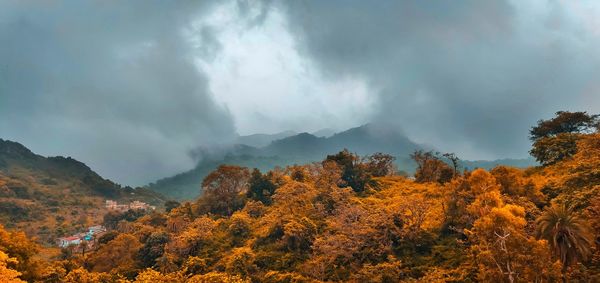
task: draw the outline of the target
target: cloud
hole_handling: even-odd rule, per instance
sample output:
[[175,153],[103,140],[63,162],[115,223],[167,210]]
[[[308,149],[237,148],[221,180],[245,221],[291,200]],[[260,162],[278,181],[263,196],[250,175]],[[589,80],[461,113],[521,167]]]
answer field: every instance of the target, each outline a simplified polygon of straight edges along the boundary
[[[216,53],[220,47],[209,27],[191,25],[193,22],[211,12],[216,5],[210,1],[175,2],[171,1],[5,1],[0,4],[0,117],[0,131],[3,137],[23,142],[37,152],[49,155],[70,155],[87,163],[102,174],[123,183],[138,185],[193,167],[194,161],[187,152],[200,144],[208,144],[231,138],[235,133],[232,117],[223,107],[215,103],[210,93],[206,75],[193,64],[193,58],[200,56],[208,59]],[[195,44],[189,38],[196,33],[204,40]]]
[[335,80],[328,80],[321,77],[317,67],[311,60],[307,60],[297,51],[295,39],[288,29],[284,13],[263,5],[242,1],[222,5],[210,16],[203,20],[204,25],[214,27],[217,40],[221,45],[218,55],[209,61],[199,60],[199,64],[208,76],[211,89],[217,101],[227,106],[234,118],[236,128],[241,134],[272,133],[289,130],[300,132],[318,130],[326,127],[345,129],[369,122],[367,110],[374,102],[363,81],[348,77],[341,77]]
[[364,79],[377,99],[377,108],[371,111],[373,120],[392,121],[418,141],[435,145],[443,150],[454,151],[467,158],[524,157],[528,149],[527,130],[537,119],[550,117],[554,111],[563,109],[599,112],[598,88],[599,60],[598,21],[594,21],[598,8],[556,1],[523,3],[519,1],[445,1],[439,2],[407,1],[278,1],[273,8],[284,12],[301,53],[315,62],[325,77],[333,81],[346,76],[352,76]]
[[43,155],[68,155],[87,163],[101,174],[122,183],[138,185],[191,168],[196,161],[193,152],[197,147],[224,143],[236,135],[287,130],[312,131],[322,128],[344,129],[372,121],[395,125],[417,142],[429,144],[471,159],[525,156],[529,147],[528,128],[541,118],[549,118],[556,110],[583,110],[600,113],[600,53],[599,5],[592,2],[555,1],[329,1],[147,1],[1,1],[0,9],[0,136],[21,142]]

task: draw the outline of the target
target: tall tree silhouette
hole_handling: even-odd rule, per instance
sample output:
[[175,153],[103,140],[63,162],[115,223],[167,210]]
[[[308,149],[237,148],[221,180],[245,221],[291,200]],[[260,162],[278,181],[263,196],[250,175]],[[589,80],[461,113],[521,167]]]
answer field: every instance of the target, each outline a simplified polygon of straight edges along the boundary
[[564,205],[553,204],[536,220],[538,237],[547,240],[554,255],[559,258],[562,264],[563,281],[566,282],[566,272],[569,266],[586,259],[590,255],[593,242],[593,236],[590,231],[589,224],[575,213],[571,208]]

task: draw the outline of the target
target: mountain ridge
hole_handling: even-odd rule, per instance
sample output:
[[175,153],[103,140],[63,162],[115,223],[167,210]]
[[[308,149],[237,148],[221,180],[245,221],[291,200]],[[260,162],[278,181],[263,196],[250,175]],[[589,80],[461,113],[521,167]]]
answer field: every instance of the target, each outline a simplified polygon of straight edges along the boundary
[[[410,173],[414,171],[416,164],[408,157],[415,150],[435,150],[430,146],[413,142],[403,133],[397,130],[392,130],[385,125],[369,123],[358,127],[351,128],[328,137],[319,137],[306,132],[276,140],[261,148],[238,145],[233,146],[231,151],[202,160],[193,169],[168,177],[162,178],[148,185],[147,188],[180,200],[189,200],[197,197],[201,194],[200,184],[205,176],[221,164],[237,165],[252,168],[257,168],[263,171],[270,170],[277,166],[283,167],[290,165],[321,161],[326,156],[347,149],[360,155],[366,155],[381,152],[392,155],[396,158],[396,165],[399,169]],[[497,165],[512,165],[518,167],[528,167],[536,164],[532,159],[505,159],[503,160],[481,161],[461,161],[461,166],[472,169],[477,168],[491,168]]]
[[20,143],[8,140],[0,139],[0,222],[9,228],[17,228],[24,231],[29,235],[38,237],[44,242],[51,243],[54,238],[62,236],[90,224],[102,223],[102,216],[106,213],[105,200],[115,200],[121,202],[127,202],[138,200],[155,205],[160,205],[167,199],[157,192],[142,188],[124,187],[100,176],[84,163],[70,157],[57,156],[51,157],[46,157],[36,154]]

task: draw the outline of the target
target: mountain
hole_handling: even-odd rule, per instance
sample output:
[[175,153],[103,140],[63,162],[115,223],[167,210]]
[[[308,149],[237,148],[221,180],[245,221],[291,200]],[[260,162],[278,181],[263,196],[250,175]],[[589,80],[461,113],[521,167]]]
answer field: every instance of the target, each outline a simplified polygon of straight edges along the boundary
[[227,154],[220,156],[214,154],[209,158],[205,158],[192,170],[170,177],[162,179],[148,185],[150,189],[179,200],[193,199],[201,194],[200,183],[205,176],[221,164],[233,164],[252,168],[256,167],[264,171],[272,169],[277,166],[284,166],[296,164],[300,164],[322,160],[326,155],[338,152],[346,148],[353,152],[363,155],[371,154],[377,152],[383,152],[391,154],[397,157],[397,166],[407,171],[414,171],[414,165],[407,156],[415,150],[427,147],[414,143],[399,131],[395,131],[388,127],[372,124],[367,124],[362,126],[350,129],[333,135],[329,137],[320,137],[307,133],[302,133],[276,140],[261,148],[236,146]]
[[[178,200],[187,200],[197,198],[201,193],[200,184],[205,176],[222,164],[230,164],[259,169],[263,171],[270,170],[277,166],[283,167],[288,165],[301,164],[322,160],[326,155],[338,152],[346,148],[360,155],[366,155],[378,152],[390,154],[396,157],[396,165],[401,171],[414,172],[416,165],[408,156],[416,149],[433,150],[431,146],[419,144],[412,141],[402,132],[381,124],[367,124],[325,137],[321,137],[307,133],[302,133],[285,137],[273,141],[264,147],[256,147],[245,145],[237,145],[227,148],[221,148],[217,150],[203,149],[204,153],[199,155],[205,157],[191,170],[169,177],[161,179],[146,186],[150,189]],[[537,165],[532,159],[505,159],[492,161],[461,161],[462,168],[484,168],[489,169],[501,164],[517,167],[525,167]]]
[[329,137],[335,134],[337,132],[333,129],[329,128],[324,128],[317,131],[310,133],[313,135],[317,137]]
[[261,149],[263,155],[272,156],[278,156],[287,159],[293,159],[297,163],[301,163],[320,160],[325,156],[342,150],[345,148],[360,155],[365,155],[377,152],[384,152],[399,157],[407,156],[416,149],[427,148],[425,146],[414,143],[401,132],[382,125],[371,124],[367,124],[362,126],[353,128],[333,135],[329,137],[317,137],[311,134],[303,133],[272,142],[271,144]]
[[234,143],[237,144],[245,145],[253,147],[263,147],[269,145],[273,141],[285,138],[291,136],[298,134],[292,131],[285,131],[280,133],[272,134],[256,134],[243,136],[239,136]]
[[64,235],[86,225],[99,224],[106,210],[103,203],[108,199],[123,202],[138,200],[154,205],[160,205],[166,200],[163,196],[154,191],[143,188],[122,187],[111,181],[100,176],[85,164],[69,157],[43,157],[32,152],[24,146],[16,142],[0,139],[0,223],[9,228],[17,228],[37,237],[43,241],[50,242],[56,237]]

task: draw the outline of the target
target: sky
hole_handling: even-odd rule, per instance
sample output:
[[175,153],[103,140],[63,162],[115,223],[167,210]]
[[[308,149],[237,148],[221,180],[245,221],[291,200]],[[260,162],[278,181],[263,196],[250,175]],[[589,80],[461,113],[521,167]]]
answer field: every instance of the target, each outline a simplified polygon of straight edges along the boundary
[[600,9],[597,1],[275,1],[161,1],[157,0],[105,1],[30,1],[0,0],[0,138],[19,141],[38,154],[70,156],[84,162],[102,175],[123,184],[140,185],[192,168],[197,161],[191,153],[198,147],[226,143],[239,134],[315,131],[324,128],[342,130],[370,122],[382,122],[402,130],[414,141],[432,145],[443,151],[455,152],[464,159],[524,158],[529,148],[528,129],[540,119],[548,119],[558,110],[600,112]]

